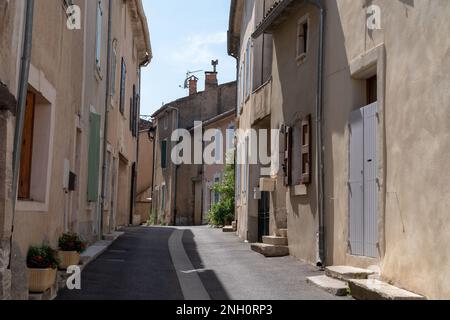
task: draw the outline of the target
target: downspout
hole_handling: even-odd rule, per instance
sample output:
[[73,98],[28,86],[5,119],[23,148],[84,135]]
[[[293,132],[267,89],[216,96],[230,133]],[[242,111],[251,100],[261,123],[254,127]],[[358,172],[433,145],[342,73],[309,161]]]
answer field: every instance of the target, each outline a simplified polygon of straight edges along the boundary
[[324,69],[324,45],[325,23],[325,9],[321,0],[310,0],[310,3],[318,8],[320,12],[319,39],[318,61],[317,70],[318,77],[317,78],[316,105],[316,129],[315,136],[317,143],[316,153],[317,161],[317,181],[318,185],[317,192],[318,210],[319,214],[318,247],[318,252],[319,260],[316,265],[321,268],[325,267],[326,257],[325,240],[325,214],[324,209],[325,205],[324,196],[324,154],[323,131],[323,91]]
[[102,176],[101,201],[100,218],[100,223],[99,234],[101,239],[103,236],[103,217],[105,205],[106,195],[106,182],[107,168],[106,164],[107,148],[109,119],[109,107],[108,107],[110,100],[110,84],[111,62],[112,36],[112,0],[109,0],[108,7],[108,35],[107,54],[106,83],[105,106],[104,130],[103,145],[103,153]]
[[20,70],[20,75],[18,91],[17,95],[18,99],[18,106],[15,130],[13,156],[12,206],[12,216],[10,242],[10,251],[9,268],[11,265],[12,247],[14,228],[15,212],[18,190],[18,181],[19,171],[24,123],[26,102],[29,74],[31,59],[33,26],[34,6],[34,0],[27,0],[25,6],[25,22],[21,65]]

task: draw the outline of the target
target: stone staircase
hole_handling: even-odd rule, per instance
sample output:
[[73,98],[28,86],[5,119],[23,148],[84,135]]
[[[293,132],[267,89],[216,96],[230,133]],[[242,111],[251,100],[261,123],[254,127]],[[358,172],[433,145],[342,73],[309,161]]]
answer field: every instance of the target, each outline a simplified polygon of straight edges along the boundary
[[307,278],[307,282],[320,288],[336,296],[345,296],[349,294],[358,300],[424,300],[424,297],[416,294],[393,286],[377,279],[379,275],[370,270],[346,266],[332,266],[326,268],[325,275],[311,277]]
[[289,254],[288,240],[287,233],[287,229],[279,229],[275,235],[271,236],[263,236],[263,243],[255,243],[250,246],[252,250],[265,256],[266,257],[279,257],[288,256]]

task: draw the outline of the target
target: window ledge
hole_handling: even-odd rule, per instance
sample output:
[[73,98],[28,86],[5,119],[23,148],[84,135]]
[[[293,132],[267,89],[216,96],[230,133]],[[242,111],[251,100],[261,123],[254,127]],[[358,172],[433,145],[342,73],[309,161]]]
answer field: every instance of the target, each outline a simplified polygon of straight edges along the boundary
[[44,213],[48,212],[48,204],[41,202],[29,200],[19,200],[17,201],[17,205],[16,207],[17,211],[28,212],[40,212]]
[[291,196],[307,196],[308,194],[308,189],[306,185],[302,184],[300,185],[292,186],[291,189]]

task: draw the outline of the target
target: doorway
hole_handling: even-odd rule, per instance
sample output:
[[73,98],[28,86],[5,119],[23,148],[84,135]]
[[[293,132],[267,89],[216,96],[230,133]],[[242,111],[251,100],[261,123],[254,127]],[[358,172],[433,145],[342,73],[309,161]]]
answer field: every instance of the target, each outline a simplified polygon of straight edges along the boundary
[[262,242],[263,237],[269,235],[270,210],[270,193],[268,192],[261,192],[261,199],[259,199],[258,204],[258,242]]
[[378,257],[378,166],[377,136],[378,118],[378,104],[375,102],[365,107],[352,112],[350,116],[350,141],[349,196],[350,217],[349,222],[349,238],[351,254],[358,256],[364,256],[374,258]]

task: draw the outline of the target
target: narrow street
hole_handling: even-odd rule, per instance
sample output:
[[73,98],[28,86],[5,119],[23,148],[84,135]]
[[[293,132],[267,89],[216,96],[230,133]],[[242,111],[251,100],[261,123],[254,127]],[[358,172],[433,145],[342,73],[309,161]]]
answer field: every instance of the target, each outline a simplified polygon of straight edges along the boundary
[[306,283],[306,277],[319,273],[311,266],[303,264],[291,257],[268,259],[250,250],[249,244],[243,243],[233,234],[224,233],[219,229],[212,229],[208,227],[191,227],[187,228],[155,227],[147,228],[127,228],[125,234],[121,237],[102,255],[83,270],[82,277],[82,289],[70,291],[66,289],[59,293],[58,300],[89,299],[109,299],[144,300],[211,299],[215,300],[242,299],[254,300],[287,299],[301,300],[306,299],[320,300],[337,298]]

